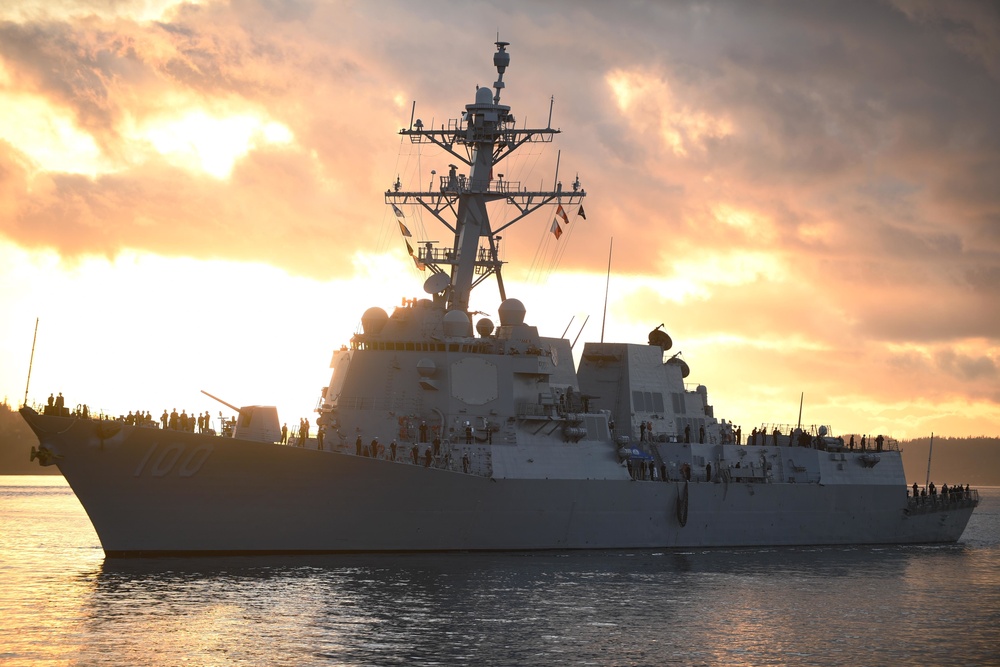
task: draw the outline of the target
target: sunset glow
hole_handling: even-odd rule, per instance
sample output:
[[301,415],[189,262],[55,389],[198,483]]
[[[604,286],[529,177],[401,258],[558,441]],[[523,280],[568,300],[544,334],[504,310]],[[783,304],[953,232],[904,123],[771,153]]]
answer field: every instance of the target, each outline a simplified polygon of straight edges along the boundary
[[[506,293],[521,299],[544,335],[575,337],[589,315],[575,352],[601,335],[609,244],[615,239],[604,340],[640,343],[662,321],[720,416],[745,426],[794,420],[804,392],[804,421],[832,424],[836,432],[883,432],[895,437],[1000,434],[1000,212],[998,114],[1000,107],[1000,18],[974,3],[844,6],[830,2],[786,12],[745,4],[602,4],[574,7],[572,29],[554,36],[568,9],[559,3],[472,3],[456,14],[449,3],[66,2],[17,2],[0,10],[0,392],[14,405],[23,400],[36,316],[40,323],[28,400],[43,401],[53,390],[111,413],[168,408],[220,412],[201,388],[235,403],[275,403],[286,422],[310,414],[329,375],[330,352],[349,342],[365,309],[422,296],[423,274],[414,267],[382,195],[399,178],[406,188],[425,189],[448,170],[450,155],[399,140],[413,109],[427,126],[443,126],[497,76],[491,64],[496,27],[512,53],[502,100],[527,127],[544,127],[552,104],[552,127],[563,130],[552,145],[528,146],[499,172],[525,187],[582,181],[587,219],[575,215],[559,241],[548,232],[553,213],[547,209],[503,232]],[[445,239],[446,230],[418,207],[403,211],[416,241]],[[474,308],[496,318],[498,291],[491,281],[473,293]]]
[[136,133],[151,143],[160,154],[169,158],[172,163],[183,168],[206,173],[217,178],[229,177],[235,162],[257,147],[267,143],[285,144],[291,141],[292,135],[289,129],[280,123],[264,121],[252,115],[240,115],[215,118],[201,111],[192,111],[182,116],[151,123]]

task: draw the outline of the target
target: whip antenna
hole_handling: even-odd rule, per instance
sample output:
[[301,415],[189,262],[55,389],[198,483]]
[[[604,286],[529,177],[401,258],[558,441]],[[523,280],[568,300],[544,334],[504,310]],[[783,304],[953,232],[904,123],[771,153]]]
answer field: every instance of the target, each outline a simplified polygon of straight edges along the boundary
[[27,406],[28,392],[29,391],[30,379],[33,363],[33,359],[37,338],[37,334],[39,322],[39,318],[36,316],[36,322],[31,353],[29,363],[24,400],[21,406]]
[[932,431],[930,438],[928,457],[928,461],[927,470],[925,481],[925,488],[927,488],[929,484],[929,478],[931,466],[931,459],[933,448],[933,433]]
[[601,343],[604,343],[604,337],[606,317],[608,294],[608,290],[610,278],[613,244],[613,237],[611,237],[609,249],[609,255],[607,275],[606,284],[606,288],[602,320]]

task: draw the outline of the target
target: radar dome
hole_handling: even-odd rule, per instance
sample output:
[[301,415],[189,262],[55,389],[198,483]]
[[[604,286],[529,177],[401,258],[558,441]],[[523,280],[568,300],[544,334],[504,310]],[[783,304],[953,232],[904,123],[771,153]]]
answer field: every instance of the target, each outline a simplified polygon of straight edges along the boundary
[[459,310],[453,310],[446,313],[443,319],[443,326],[445,335],[449,337],[458,337],[470,335],[471,329],[471,322],[467,314]]
[[480,86],[476,92],[476,105],[488,105],[492,104],[492,89],[486,86]]
[[370,335],[375,335],[379,334],[387,322],[389,318],[385,310],[379,307],[371,307],[362,315],[362,327],[365,334]]
[[522,302],[517,299],[512,298],[504,301],[500,306],[498,311],[501,326],[513,326],[523,324],[526,310]]
[[481,318],[476,325],[476,330],[481,337],[487,337],[494,331],[494,324],[489,318]]
[[818,434],[820,437],[824,437],[827,435],[828,431],[826,426],[825,425],[821,425],[818,430]]

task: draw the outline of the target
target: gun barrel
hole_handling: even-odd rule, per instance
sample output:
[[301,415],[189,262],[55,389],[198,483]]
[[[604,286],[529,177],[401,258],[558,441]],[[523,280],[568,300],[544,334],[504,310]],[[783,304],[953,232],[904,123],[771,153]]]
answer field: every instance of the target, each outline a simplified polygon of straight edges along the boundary
[[219,398],[204,390],[201,390],[201,394],[202,393],[219,402],[233,410],[238,413],[239,413],[241,409]]

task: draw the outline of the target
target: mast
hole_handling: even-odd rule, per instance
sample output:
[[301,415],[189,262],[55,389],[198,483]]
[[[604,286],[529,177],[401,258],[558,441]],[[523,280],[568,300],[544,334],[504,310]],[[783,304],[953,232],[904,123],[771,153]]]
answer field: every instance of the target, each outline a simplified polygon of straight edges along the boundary
[[36,317],[36,323],[34,331],[33,342],[29,363],[24,400],[21,406],[27,406],[28,395],[30,383],[30,378],[33,365],[33,359],[37,338],[37,332],[40,318]]
[[609,289],[611,265],[612,261],[613,243],[613,238],[612,236],[609,246],[609,256],[606,283],[606,287],[602,321],[602,325],[600,342],[604,343],[604,338],[606,318],[607,305]]
[[933,431],[930,436],[929,450],[928,455],[928,460],[926,476],[925,481],[925,488],[929,487],[929,478],[931,466],[931,458],[933,447]]
[[[493,60],[498,72],[498,79],[493,85],[494,95],[488,87],[477,88],[474,104],[467,104],[462,118],[451,120],[439,129],[425,128],[420,118],[413,122],[410,128],[400,130],[400,134],[409,137],[412,143],[433,143],[469,168],[468,174],[459,174],[457,164],[449,165],[449,174],[440,177],[437,189],[432,186],[426,191],[404,191],[398,177],[393,188],[385,192],[385,203],[396,206],[408,204],[421,206],[454,235],[451,249],[436,248],[433,241],[419,241],[414,259],[435,274],[447,274],[450,280],[427,280],[425,289],[443,299],[447,309],[468,312],[471,291],[490,275],[496,276],[501,298],[506,299],[501,273],[502,264],[498,252],[499,233],[540,208],[553,202],[565,206],[578,205],[586,194],[577,178],[572,185],[572,192],[564,192],[559,181],[551,191],[529,191],[518,183],[503,179],[503,174],[494,168],[525,143],[549,143],[559,131],[550,128],[517,128],[509,107],[499,103],[505,84],[503,77],[510,60],[506,42],[497,41]],[[492,229],[486,204],[502,199],[518,210],[513,218],[497,229]]]

